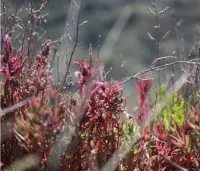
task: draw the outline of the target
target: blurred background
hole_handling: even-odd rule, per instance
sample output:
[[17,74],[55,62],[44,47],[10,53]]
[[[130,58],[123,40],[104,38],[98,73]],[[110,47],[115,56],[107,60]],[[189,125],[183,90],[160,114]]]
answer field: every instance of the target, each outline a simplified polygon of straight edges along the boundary
[[[156,23],[156,16],[152,15],[155,11],[155,6],[152,6],[153,0],[83,0],[80,13],[79,42],[78,46],[74,55],[74,59],[88,58],[88,49],[91,43],[92,46],[94,59],[96,58],[98,53],[98,47],[100,47],[99,57],[106,71],[110,71],[107,79],[113,79],[120,80],[123,78],[138,72],[148,67],[158,55],[156,40],[159,37],[160,45],[160,56],[172,55],[173,54],[177,56],[181,59],[187,59],[189,53],[197,40],[197,26],[200,25],[200,0],[172,0],[156,1],[156,8],[158,13],[163,10],[165,10],[158,15],[159,29],[155,29]],[[43,13],[48,13],[48,17],[43,26],[48,31],[45,38],[49,38],[53,40],[63,36],[65,37],[57,52],[57,58],[54,62],[54,66],[56,70],[59,68],[60,72],[59,74],[54,74],[58,81],[62,80],[64,72],[66,68],[66,60],[71,52],[73,45],[72,40],[75,40],[77,17],[80,4],[80,0],[73,1],[69,0],[49,0]],[[13,6],[22,6],[26,7],[30,1],[18,0],[12,0]],[[130,96],[132,92],[133,81],[128,84],[125,84],[125,95]],[[21,15],[25,20],[27,16],[27,11],[22,10]],[[40,0],[32,0],[34,7],[38,6]],[[152,72],[150,75],[156,77]],[[194,56],[190,55],[189,57],[193,58]],[[164,81],[168,79],[167,75],[166,77]]]

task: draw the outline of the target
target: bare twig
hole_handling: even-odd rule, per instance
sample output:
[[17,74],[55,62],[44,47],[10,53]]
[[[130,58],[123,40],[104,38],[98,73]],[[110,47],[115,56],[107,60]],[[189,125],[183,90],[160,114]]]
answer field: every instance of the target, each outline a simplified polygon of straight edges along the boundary
[[64,86],[67,79],[68,73],[69,75],[69,70],[73,56],[75,51],[78,44],[79,33],[80,21],[80,12],[83,0],[80,1],[80,6],[78,11],[78,15],[76,29],[76,33],[74,45],[72,51],[70,55],[69,60],[67,64],[67,67],[66,72],[63,78],[61,85],[61,91],[62,91]]
[[[153,1],[155,2],[151,5],[154,7],[155,15],[156,25],[154,27],[156,31],[156,48],[157,46],[156,51],[157,49],[157,54],[156,58],[159,58],[160,56],[160,42],[159,31],[160,27],[158,15],[159,15],[158,12],[156,2],[156,0]],[[158,77],[159,84],[159,88],[161,85],[161,73],[162,72],[158,71],[159,79]],[[160,60],[159,63],[160,65]]]
[[[138,78],[146,73],[154,71],[159,71],[166,68],[170,66],[172,66],[176,64],[189,64],[196,65],[200,65],[200,62],[196,61],[198,62],[188,61],[176,61],[174,62],[169,63],[162,65],[158,66],[152,65],[152,67],[148,69],[143,70],[136,74],[135,75],[124,78],[121,82],[122,84],[126,83],[126,82],[131,80],[134,79],[138,79]],[[161,57],[161,59],[163,58],[164,60],[164,57]],[[152,63],[155,64],[155,61]]]
[[174,59],[178,59],[177,58],[176,56],[166,56],[164,57],[160,57],[154,60],[154,61],[151,66],[151,68],[154,68],[156,64],[162,60],[165,60],[170,58]]
[[98,47],[97,55],[98,60],[99,59],[100,47],[101,47],[100,43],[101,35],[98,35],[98,44],[97,49]]
[[156,37],[157,51],[157,58],[161,57],[160,56],[160,44],[159,31],[158,31],[160,27],[158,15],[158,12],[156,4],[156,0],[153,1],[155,2],[151,5],[154,7],[155,15],[156,22],[156,26],[153,27],[155,28],[157,32]]

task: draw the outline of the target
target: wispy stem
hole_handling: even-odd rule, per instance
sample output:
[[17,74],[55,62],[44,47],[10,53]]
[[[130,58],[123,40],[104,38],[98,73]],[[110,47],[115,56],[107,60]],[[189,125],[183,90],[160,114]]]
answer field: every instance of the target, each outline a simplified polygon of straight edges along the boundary
[[78,15],[76,29],[76,33],[74,45],[72,51],[70,55],[69,60],[67,64],[67,67],[66,72],[63,78],[61,86],[61,91],[62,91],[66,81],[67,81],[67,77],[69,74],[69,70],[73,56],[75,52],[76,48],[78,44],[79,32],[80,22],[80,18],[81,8],[83,0],[80,1],[80,6],[78,11]]

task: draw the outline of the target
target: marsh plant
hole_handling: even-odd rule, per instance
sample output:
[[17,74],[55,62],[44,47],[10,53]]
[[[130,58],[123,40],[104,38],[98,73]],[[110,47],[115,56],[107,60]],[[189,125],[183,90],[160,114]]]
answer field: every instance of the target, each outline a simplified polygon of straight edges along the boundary
[[[200,66],[199,55],[199,29],[197,29],[197,42],[193,49],[196,58],[188,61],[179,59],[175,52],[172,56],[160,57],[159,17],[169,9],[167,8],[159,12],[155,2],[148,8],[150,12],[156,18],[155,37],[148,31],[148,36],[157,43],[157,57],[152,63],[151,67],[121,80],[108,80],[100,59],[92,54],[92,46],[89,47],[88,57],[77,60],[73,59],[74,53],[78,45],[78,37],[81,17],[80,12],[82,1],[76,7],[79,11],[76,23],[76,33],[72,51],[67,60],[65,75],[61,83],[57,83],[53,75],[52,62],[56,57],[57,47],[63,43],[63,37],[56,40],[45,39],[42,35],[42,24],[46,22],[47,15],[43,11],[47,2],[41,0],[37,10],[32,2],[27,9],[28,15],[28,22],[24,22],[19,16],[20,10],[12,11],[6,1],[2,1],[2,8],[1,21],[2,25],[1,46],[1,169],[6,170],[79,170],[156,170],[160,171],[189,170],[200,170],[200,92],[199,88],[200,82],[199,72]],[[178,65],[182,71],[179,79],[174,81],[175,69],[173,73],[171,84],[167,85],[162,85],[160,80],[158,85],[154,87],[155,78],[144,75],[149,72],[159,72]],[[126,98],[123,92],[123,83],[134,81],[132,88],[136,93],[138,104],[137,109],[132,113],[128,112]],[[70,79],[71,67],[77,68],[73,74],[76,80]],[[72,84],[79,88],[75,93],[69,91]],[[40,52],[36,51],[38,45],[40,41]],[[190,95],[186,95],[186,89],[190,89]],[[169,33],[164,36],[167,37]]]

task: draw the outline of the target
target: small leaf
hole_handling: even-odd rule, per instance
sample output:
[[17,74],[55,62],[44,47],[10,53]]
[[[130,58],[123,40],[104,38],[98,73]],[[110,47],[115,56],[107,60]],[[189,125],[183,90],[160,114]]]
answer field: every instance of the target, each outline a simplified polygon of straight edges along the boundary
[[170,7],[167,7],[165,8],[157,14],[161,15],[159,14],[164,14],[169,8]]
[[154,28],[156,29],[160,29],[160,25],[155,25]]
[[147,32],[148,37],[152,40],[154,40],[156,39],[152,36],[150,32]]
[[155,13],[150,9],[152,8],[148,7],[147,8],[150,14],[154,15],[155,17]]
[[83,22],[79,25],[79,27],[82,26],[88,22],[87,20]]
[[162,38],[163,40],[166,39],[171,32],[170,30],[166,32]]

